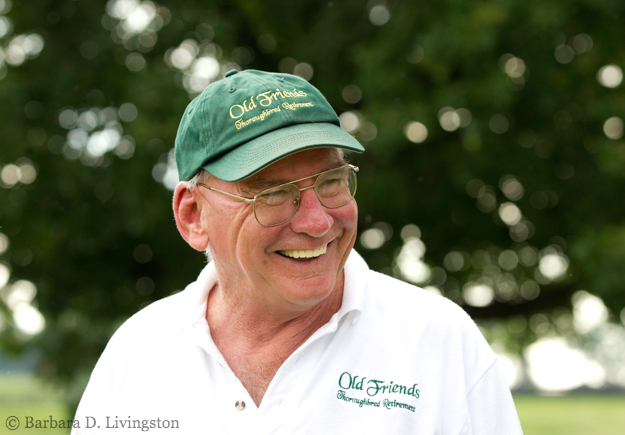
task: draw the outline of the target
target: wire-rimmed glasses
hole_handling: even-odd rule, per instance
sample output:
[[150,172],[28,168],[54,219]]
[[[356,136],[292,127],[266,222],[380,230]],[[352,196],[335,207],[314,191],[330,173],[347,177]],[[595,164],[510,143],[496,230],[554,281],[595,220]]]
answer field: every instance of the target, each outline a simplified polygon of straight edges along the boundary
[[[276,226],[288,222],[299,209],[301,192],[312,188],[320,202],[325,208],[334,209],[344,206],[350,202],[354,197],[357,185],[356,174],[360,168],[349,164],[343,166],[266,189],[259,192],[252,198],[247,198],[236,195],[199,183],[198,184],[212,191],[218,192],[242,201],[253,204],[255,217],[259,224],[266,227]],[[302,188],[297,187],[295,183],[309,179],[317,177],[313,185]]]

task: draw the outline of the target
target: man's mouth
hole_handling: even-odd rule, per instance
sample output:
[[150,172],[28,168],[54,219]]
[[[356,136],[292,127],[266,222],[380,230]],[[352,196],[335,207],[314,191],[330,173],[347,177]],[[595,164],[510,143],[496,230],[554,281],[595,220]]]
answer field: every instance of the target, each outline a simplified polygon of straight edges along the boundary
[[302,250],[284,250],[278,251],[279,254],[287,257],[294,258],[313,258],[317,257],[326,253],[327,249],[327,244],[319,248],[311,250],[310,249]]

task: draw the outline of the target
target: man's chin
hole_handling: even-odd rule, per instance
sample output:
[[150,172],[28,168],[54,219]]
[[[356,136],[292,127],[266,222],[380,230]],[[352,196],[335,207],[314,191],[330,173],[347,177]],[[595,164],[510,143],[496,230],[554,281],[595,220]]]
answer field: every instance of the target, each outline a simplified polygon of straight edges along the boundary
[[276,283],[276,290],[283,300],[285,300],[296,306],[303,307],[313,307],[324,300],[331,296],[337,285],[336,275],[327,273],[289,279],[283,279]]

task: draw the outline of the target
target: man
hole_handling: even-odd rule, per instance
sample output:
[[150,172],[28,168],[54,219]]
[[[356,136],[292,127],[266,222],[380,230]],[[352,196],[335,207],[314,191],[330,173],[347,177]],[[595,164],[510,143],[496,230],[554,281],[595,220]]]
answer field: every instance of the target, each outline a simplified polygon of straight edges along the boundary
[[298,77],[249,70],[229,72],[224,79],[212,84],[187,107],[176,138],[176,157],[181,181],[175,189],[173,205],[176,224],[183,238],[196,250],[207,251],[212,259],[197,279],[182,292],[155,303],[133,316],[115,334],[94,370],[78,410],[76,433],[132,427],[166,431],[176,426],[183,433],[254,434],[467,434],[512,435],[522,433],[509,391],[502,380],[496,358],[470,318],[453,302],[370,270],[353,248],[356,239],[357,211],[355,196],[357,168],[344,162],[342,150],[362,152],[361,144],[340,128],[337,115],[319,91]]

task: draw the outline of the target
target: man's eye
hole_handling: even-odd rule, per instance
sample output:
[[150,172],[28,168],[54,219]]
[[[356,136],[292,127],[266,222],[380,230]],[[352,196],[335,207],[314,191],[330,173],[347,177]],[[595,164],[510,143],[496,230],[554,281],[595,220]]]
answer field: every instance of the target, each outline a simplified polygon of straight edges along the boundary
[[292,199],[292,194],[286,189],[278,189],[274,190],[260,194],[257,198],[257,202],[258,201],[265,205],[275,206],[283,204],[288,201]]
[[339,186],[344,179],[341,177],[336,177],[328,179],[322,181],[321,185],[324,186]]
[[344,186],[345,182],[344,178],[340,177],[335,177],[328,179],[324,180],[318,185],[317,190],[319,194],[324,196],[334,194]]

